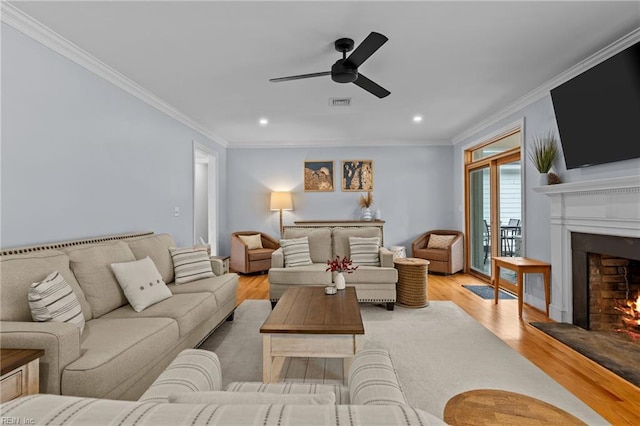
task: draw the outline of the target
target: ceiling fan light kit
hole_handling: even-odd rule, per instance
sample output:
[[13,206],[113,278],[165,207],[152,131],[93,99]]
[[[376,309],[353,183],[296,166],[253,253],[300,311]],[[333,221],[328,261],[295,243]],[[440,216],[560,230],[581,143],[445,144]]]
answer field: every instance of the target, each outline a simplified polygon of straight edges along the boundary
[[[342,53],[342,58],[336,61],[332,66],[330,71],[275,78],[270,79],[271,82],[278,82],[309,78],[330,75],[332,80],[339,83],[353,83],[379,98],[383,98],[389,95],[390,92],[358,72],[358,67],[363,63],[389,39],[385,36],[375,32],[371,32],[359,46],[354,50],[355,42],[349,38],[341,38],[335,41],[334,45],[336,50]],[[353,52],[347,58],[346,54],[353,50]]]

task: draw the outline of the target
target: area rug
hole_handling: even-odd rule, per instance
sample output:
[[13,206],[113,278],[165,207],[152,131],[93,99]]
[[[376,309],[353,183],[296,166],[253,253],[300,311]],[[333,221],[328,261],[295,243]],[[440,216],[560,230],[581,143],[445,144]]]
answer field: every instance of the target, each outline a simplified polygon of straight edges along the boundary
[[640,388],[640,344],[632,341],[628,337],[614,332],[588,331],[572,324],[564,323],[553,323],[531,322],[530,324],[540,330],[604,367]]
[[[365,330],[363,348],[384,348],[390,352],[404,392],[410,405],[422,409],[442,418],[444,408],[448,400],[459,393],[474,389],[499,389],[526,394],[554,405],[574,415],[590,425],[608,424],[605,420],[528,360],[523,357],[452,302],[444,301],[430,301],[430,305],[418,310],[397,306],[394,311],[387,311],[384,305],[360,303]],[[216,352],[221,360],[224,386],[233,381],[262,381],[262,339],[258,330],[272,309],[268,300],[245,300],[236,311],[234,321],[225,323],[202,344],[201,348]],[[341,378],[341,363],[331,359],[324,366],[324,377],[330,379]],[[283,381],[300,381],[299,371],[289,368]],[[319,368],[318,364],[309,362],[307,368]]]
[[[465,288],[469,290],[480,297],[484,299],[488,299],[489,300],[494,299],[494,287],[485,285],[461,285]],[[515,299],[517,297],[499,288],[499,299]]]

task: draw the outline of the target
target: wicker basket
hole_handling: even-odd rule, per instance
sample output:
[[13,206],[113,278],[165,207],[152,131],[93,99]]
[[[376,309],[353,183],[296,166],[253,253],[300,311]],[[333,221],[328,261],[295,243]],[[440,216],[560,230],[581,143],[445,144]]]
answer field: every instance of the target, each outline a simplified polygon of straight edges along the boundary
[[410,258],[398,258],[393,260],[398,273],[397,294],[396,303],[405,307],[418,308],[428,306],[427,293],[428,280],[427,269],[430,262],[424,259]]

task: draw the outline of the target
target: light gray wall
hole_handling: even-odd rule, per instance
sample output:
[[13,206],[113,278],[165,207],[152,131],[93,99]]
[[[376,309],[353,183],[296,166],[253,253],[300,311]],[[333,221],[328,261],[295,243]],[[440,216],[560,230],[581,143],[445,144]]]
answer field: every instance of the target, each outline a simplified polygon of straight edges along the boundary
[[[220,206],[226,204],[226,150],[208,138],[173,119],[3,23],[2,29],[2,111],[0,247],[10,247],[118,233],[149,230],[160,233],[170,233],[179,245],[192,244],[194,220],[193,199],[193,140],[202,143],[218,153],[220,176]],[[180,217],[174,217],[174,207],[180,207]],[[220,220],[224,232],[225,216],[222,210]]]
[[[284,224],[292,224],[297,220],[345,220],[358,219],[360,214],[357,202],[361,192],[343,192],[340,188],[340,173],[342,160],[373,160],[374,184],[372,210],[380,209],[385,225],[384,231],[385,245],[405,245],[409,253],[411,240],[430,229],[457,229],[453,213],[452,146],[430,147],[369,147],[317,148],[228,149],[228,189],[230,194],[227,214],[230,231],[251,230],[263,232],[279,238],[279,213],[269,211],[270,191],[293,191],[294,211],[284,211]],[[303,162],[312,160],[318,161],[334,160],[334,192],[303,192]]]
[[[550,130],[559,135],[551,98],[549,94],[543,98],[491,125],[455,145],[453,154],[454,164],[453,178],[454,182],[454,199],[457,206],[464,206],[463,180],[464,175],[463,158],[464,148],[483,140],[489,135],[519,120],[524,119],[524,144],[522,152],[523,178],[523,225],[524,256],[551,262],[550,223],[550,199],[545,195],[534,192],[532,188],[537,186],[538,173],[525,154],[532,144],[533,138],[545,134]],[[574,182],[635,175],[640,174],[640,159],[636,159],[601,165],[596,165],[580,169],[567,170],[561,153],[553,168],[563,182]],[[544,309],[544,294],[541,281],[537,280],[527,280],[526,293],[535,297],[529,301],[535,303],[537,307]],[[455,223],[460,224],[464,223],[462,208],[455,210]],[[602,149],[606,149],[605,143]]]

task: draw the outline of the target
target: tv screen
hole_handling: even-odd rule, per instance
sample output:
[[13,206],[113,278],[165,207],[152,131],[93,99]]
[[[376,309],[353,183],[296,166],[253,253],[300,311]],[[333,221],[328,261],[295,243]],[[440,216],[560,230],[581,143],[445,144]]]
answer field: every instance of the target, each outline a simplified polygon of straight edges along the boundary
[[570,169],[640,157],[640,41],[581,74],[551,90],[552,101],[555,112],[566,168]]

